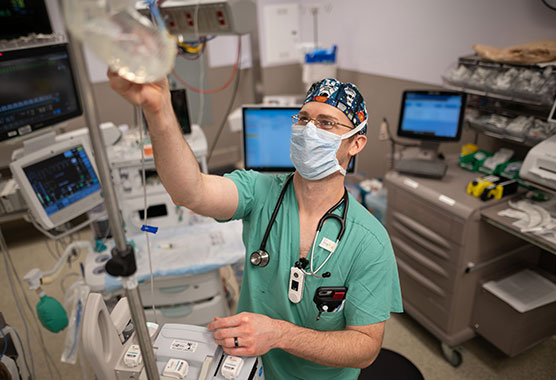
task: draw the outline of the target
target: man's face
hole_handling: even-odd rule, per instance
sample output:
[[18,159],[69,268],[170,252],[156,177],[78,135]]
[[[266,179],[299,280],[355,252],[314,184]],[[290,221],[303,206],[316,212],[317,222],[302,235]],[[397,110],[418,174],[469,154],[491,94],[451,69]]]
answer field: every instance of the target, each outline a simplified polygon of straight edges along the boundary
[[[309,102],[304,105],[299,113],[301,117],[306,117],[312,119],[316,126],[315,120],[329,120],[346,125],[347,126],[337,125],[327,131],[340,136],[350,132],[354,127],[353,123],[348,118],[345,114],[335,107],[325,103],[313,102]],[[346,168],[352,156],[358,153],[366,143],[366,137],[359,134],[357,134],[352,137],[342,140],[342,141],[337,153],[337,157],[339,162],[342,167]],[[356,148],[358,138],[360,141],[363,140],[361,148]]]

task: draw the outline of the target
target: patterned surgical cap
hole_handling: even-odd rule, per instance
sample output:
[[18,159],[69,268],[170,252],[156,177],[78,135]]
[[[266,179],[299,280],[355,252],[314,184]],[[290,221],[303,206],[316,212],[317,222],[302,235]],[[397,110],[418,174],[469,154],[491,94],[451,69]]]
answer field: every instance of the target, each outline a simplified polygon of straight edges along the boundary
[[[327,78],[317,82],[313,83],[307,93],[306,98],[303,104],[313,101],[329,104],[337,108],[344,113],[356,128],[361,123],[366,120],[368,116],[365,102],[362,95],[354,84],[350,83],[343,83],[331,78]],[[367,125],[358,133],[366,135]]]

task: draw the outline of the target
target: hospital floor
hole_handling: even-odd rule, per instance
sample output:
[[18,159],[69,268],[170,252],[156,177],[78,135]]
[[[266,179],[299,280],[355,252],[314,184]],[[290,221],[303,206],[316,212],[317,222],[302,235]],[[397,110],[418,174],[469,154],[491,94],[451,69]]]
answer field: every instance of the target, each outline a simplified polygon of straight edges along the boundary
[[[420,370],[426,380],[468,379],[473,380],[493,379],[514,380],[522,379],[535,380],[556,379],[556,336],[514,358],[507,357],[482,338],[476,337],[462,345],[463,363],[456,369],[444,360],[438,340],[406,314],[394,315],[387,323],[383,346],[403,355],[414,363]],[[79,365],[60,363],[60,358],[64,345],[65,333],[53,334],[41,328],[42,340],[51,358],[56,364],[56,369],[52,368],[48,370],[40,337],[37,333],[36,323],[18,289],[17,294],[27,322],[37,380],[48,379],[87,379]],[[44,270],[51,268],[56,261],[49,252],[44,238],[27,223],[20,221],[0,225],[7,241],[10,254],[20,278],[31,268],[38,267]],[[25,326],[20,317],[10,289],[3,258],[0,262],[0,287],[2,291],[0,299],[0,310],[9,324],[16,329],[25,343],[26,339]],[[63,298],[60,282],[63,278],[66,287],[78,276],[67,274],[79,272],[77,263],[73,263],[71,268],[65,268],[56,282],[44,287],[47,294],[60,300]],[[37,296],[32,292],[25,290],[31,309],[35,307]],[[87,239],[91,237],[90,231],[83,231],[78,238]],[[49,242],[52,251],[55,245]]]

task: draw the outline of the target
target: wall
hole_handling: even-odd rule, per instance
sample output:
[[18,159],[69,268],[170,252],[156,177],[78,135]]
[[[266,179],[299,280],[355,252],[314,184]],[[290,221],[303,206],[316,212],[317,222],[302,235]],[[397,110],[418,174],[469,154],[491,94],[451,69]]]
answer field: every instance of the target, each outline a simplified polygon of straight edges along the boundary
[[[353,71],[441,85],[440,75],[460,56],[473,53],[472,44],[482,44],[503,47],[544,39],[554,39],[556,35],[556,13],[544,6],[540,0],[419,0],[395,0],[391,1],[371,0],[322,1],[331,5],[329,10],[323,9],[319,14],[319,40],[325,46],[338,45],[338,63],[341,68]],[[312,37],[312,21],[306,14],[301,21],[301,36],[303,41],[310,41]],[[315,2],[302,0],[298,2],[303,6]]]
[[[472,52],[471,45],[477,43],[505,46],[537,39],[547,39],[556,37],[556,13],[543,6],[540,0],[531,1],[521,0],[467,0],[422,0],[418,2],[407,0],[385,1],[369,0],[320,1],[327,5],[319,14],[319,41],[325,45],[338,44],[338,79],[355,82],[366,97],[370,113],[369,143],[359,159],[359,170],[369,176],[381,176],[387,167],[385,156],[389,151],[389,144],[377,141],[377,129],[382,117],[388,118],[392,131],[396,128],[401,92],[407,88],[434,88],[441,84],[441,75],[457,57]],[[262,76],[264,93],[268,95],[303,93],[300,64],[295,61],[277,66],[265,64],[264,46],[260,46],[263,66]],[[133,120],[133,109],[110,89],[106,81],[92,84],[102,121],[131,124]],[[241,136],[225,127],[216,147],[209,168],[234,165],[241,160]],[[206,95],[212,111],[210,120],[202,125],[211,146],[232,97],[233,84],[223,91],[212,95]],[[306,6],[316,2],[307,0],[258,0],[260,40],[264,44],[264,29],[261,24],[261,8],[267,4],[294,3],[299,4],[300,42],[312,41],[312,19]],[[241,80],[233,108],[253,101],[253,82],[251,69],[243,69],[241,73]],[[231,66],[209,67],[210,56],[205,62],[208,88],[216,88],[226,81],[231,71]],[[0,151],[0,167],[6,166],[14,146],[2,145]],[[66,129],[85,126],[83,118],[70,121]],[[444,144],[443,151],[456,151],[461,144]],[[473,139],[473,135],[465,134],[462,140]],[[493,144],[489,139],[482,138],[485,144]]]

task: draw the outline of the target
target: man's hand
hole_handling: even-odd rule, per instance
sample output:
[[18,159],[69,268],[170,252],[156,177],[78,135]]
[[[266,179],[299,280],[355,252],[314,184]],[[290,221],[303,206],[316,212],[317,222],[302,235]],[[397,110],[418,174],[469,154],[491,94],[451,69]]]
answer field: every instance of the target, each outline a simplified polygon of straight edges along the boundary
[[[215,342],[223,347],[224,352],[230,355],[239,356],[259,356],[264,354],[276,347],[281,337],[281,332],[278,326],[278,321],[264,315],[244,312],[230,317],[222,318],[217,318],[208,325],[208,329],[213,331]],[[236,337],[239,347],[235,347],[235,339]]]
[[131,103],[142,107],[145,112],[157,112],[161,110],[164,101],[169,101],[169,86],[166,77],[154,83],[139,84],[131,82],[121,77],[114,72],[108,71],[107,75],[112,89]]

